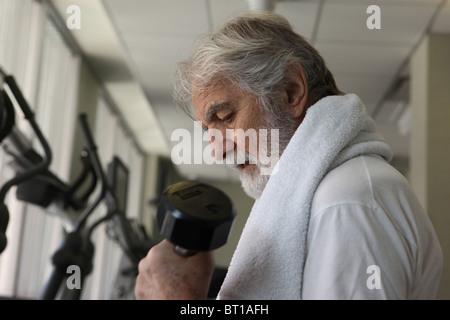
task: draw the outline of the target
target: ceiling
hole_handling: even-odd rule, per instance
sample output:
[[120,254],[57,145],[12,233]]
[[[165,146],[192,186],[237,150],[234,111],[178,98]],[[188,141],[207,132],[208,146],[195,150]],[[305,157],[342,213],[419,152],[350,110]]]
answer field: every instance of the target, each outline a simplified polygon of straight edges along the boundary
[[[138,143],[144,151],[170,157],[171,148],[177,141],[171,142],[171,133],[178,128],[193,129],[193,122],[175,107],[172,98],[172,78],[177,63],[187,57],[199,36],[212,30],[226,19],[250,8],[248,0],[54,0],[53,3],[63,18],[67,16],[66,9],[70,4],[79,4],[81,11],[81,30],[71,30],[74,37],[103,82],[135,136]],[[295,30],[312,43],[323,56],[342,91],[356,93],[362,98],[380,130],[391,145],[397,159],[408,159],[408,75],[408,60],[415,47],[426,32],[450,32],[450,0],[274,0],[274,12],[281,14],[289,20]],[[219,179],[236,179],[236,175],[224,165],[197,165],[177,166],[181,173],[191,178],[201,177]],[[368,6],[374,4],[380,7],[381,29],[368,30],[366,22],[371,14],[366,13]]]

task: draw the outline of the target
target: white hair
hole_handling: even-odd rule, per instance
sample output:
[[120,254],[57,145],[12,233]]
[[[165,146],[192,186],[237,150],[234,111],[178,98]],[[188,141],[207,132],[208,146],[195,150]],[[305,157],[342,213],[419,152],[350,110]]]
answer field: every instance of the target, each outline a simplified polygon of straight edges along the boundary
[[337,87],[332,74],[328,69],[322,57],[303,37],[294,32],[288,21],[282,16],[268,12],[264,13],[249,13],[238,16],[225,23],[216,33],[208,34],[195,53],[186,61],[179,63],[175,78],[174,99],[183,109],[189,113],[193,90],[200,92],[206,92],[219,81],[230,80],[239,90],[250,94],[258,99],[259,105],[265,111],[276,115],[279,111],[272,108],[278,104],[286,76],[293,62],[300,64],[304,70],[308,86],[308,96],[312,104],[321,98],[328,95],[343,94]]

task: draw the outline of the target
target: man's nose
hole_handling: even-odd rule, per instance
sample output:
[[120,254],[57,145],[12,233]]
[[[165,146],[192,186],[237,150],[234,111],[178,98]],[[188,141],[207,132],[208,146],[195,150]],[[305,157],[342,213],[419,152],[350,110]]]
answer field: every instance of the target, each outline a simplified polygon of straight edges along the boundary
[[209,137],[209,141],[212,148],[214,158],[217,160],[223,160],[226,158],[226,154],[230,151],[235,150],[235,143],[232,139],[227,139],[225,133],[217,129],[209,129],[208,131]]

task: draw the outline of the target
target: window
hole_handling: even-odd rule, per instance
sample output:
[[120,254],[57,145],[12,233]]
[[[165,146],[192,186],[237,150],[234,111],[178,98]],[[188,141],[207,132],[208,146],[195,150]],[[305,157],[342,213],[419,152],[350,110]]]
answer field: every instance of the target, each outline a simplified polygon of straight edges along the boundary
[[[36,121],[51,146],[53,157],[50,169],[61,179],[68,182],[74,162],[80,159],[72,153],[78,119],[81,69],[83,64],[82,58],[67,43],[47,13],[48,9],[44,2],[29,0],[0,0],[0,65],[8,74],[12,74],[25,97],[35,113]],[[0,296],[38,299],[52,271],[51,257],[63,238],[63,225],[59,217],[51,214],[43,208],[17,200],[15,196],[15,187],[8,191],[7,204],[10,214],[10,220],[7,230],[8,245],[0,255]],[[128,135],[113,108],[99,89],[100,94],[97,104],[93,129],[104,169],[115,154],[130,167],[130,186],[127,209],[130,217],[140,217],[144,163],[144,157],[134,143],[132,137]],[[117,244],[106,236],[105,227],[102,223],[91,236],[95,246],[94,267],[85,284],[82,299],[110,299],[122,252]],[[20,109],[16,107],[16,125],[34,145],[36,152],[42,152],[28,123],[22,116]],[[8,156],[0,149],[0,168],[2,185],[14,173],[8,164]],[[102,216],[105,212],[105,207],[101,204],[93,214],[93,218]]]

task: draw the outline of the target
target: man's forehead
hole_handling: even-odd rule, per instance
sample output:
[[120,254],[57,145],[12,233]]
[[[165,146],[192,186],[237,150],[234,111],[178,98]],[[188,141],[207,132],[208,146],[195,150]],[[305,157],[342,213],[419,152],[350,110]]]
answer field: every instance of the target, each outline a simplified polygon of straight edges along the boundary
[[197,92],[193,91],[192,97],[195,113],[196,118],[198,121],[202,121],[208,108],[208,93],[210,92]]

